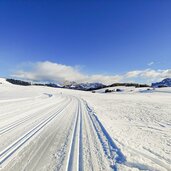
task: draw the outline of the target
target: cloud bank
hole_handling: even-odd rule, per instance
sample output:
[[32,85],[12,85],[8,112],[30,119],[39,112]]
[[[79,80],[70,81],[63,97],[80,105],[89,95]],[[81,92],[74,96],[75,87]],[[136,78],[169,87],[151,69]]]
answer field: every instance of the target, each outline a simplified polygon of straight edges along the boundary
[[128,82],[133,81],[137,79],[142,80],[140,79],[144,79],[148,81],[157,81],[164,78],[169,77],[171,77],[171,69],[163,70],[154,70],[150,69],[140,70],[130,71],[124,74],[118,75],[105,75],[101,74],[93,75],[87,75],[82,73],[78,68],[79,67],[74,67],[61,64],[55,63],[48,61],[43,61],[45,62],[40,62],[34,63],[30,69],[26,71],[27,70],[24,70],[16,71],[12,76],[16,78],[25,79],[35,81],[48,81],[60,83],[63,83],[67,81],[71,82],[74,81],[78,83],[93,82],[98,82],[106,84],[111,84],[117,82]]

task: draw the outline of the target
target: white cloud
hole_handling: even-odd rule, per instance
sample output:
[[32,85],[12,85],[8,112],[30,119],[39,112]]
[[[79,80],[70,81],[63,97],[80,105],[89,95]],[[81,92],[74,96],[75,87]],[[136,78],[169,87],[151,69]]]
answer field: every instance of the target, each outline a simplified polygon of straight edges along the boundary
[[157,81],[164,78],[169,77],[171,77],[171,69],[163,70],[151,70],[153,69],[138,70],[130,71],[124,74],[120,75],[105,75],[101,74],[95,75],[88,75],[81,73],[80,69],[78,66],[74,67],[56,63],[55,63],[47,61],[43,62],[38,62],[32,65],[31,69],[27,70],[29,71],[22,70],[15,72],[12,76],[17,78],[30,80],[37,81],[50,81],[55,82],[62,83],[66,81],[74,81],[79,83],[84,82],[100,82],[106,84],[111,84],[115,82],[129,82],[135,80],[141,80],[141,79],[145,80],[145,82]]
[[151,66],[155,63],[152,61],[146,65]]
[[115,82],[119,82],[122,81],[123,77],[122,75],[113,75],[115,76],[109,75],[92,75],[91,77],[90,75],[87,81],[88,82],[99,82],[109,84],[111,84]]
[[134,78],[139,76],[139,74],[143,71],[134,70],[136,71],[130,71],[125,74],[125,77],[128,78]]
[[31,80],[36,80],[40,81],[44,80],[49,81],[57,81],[62,82],[66,81],[81,80],[83,79],[84,75],[83,75],[78,71],[77,70],[75,66],[75,68],[73,67],[60,64],[54,63],[47,61],[43,62],[39,62],[35,63],[33,67],[32,67],[30,71],[19,71],[14,74],[15,77],[21,78],[25,78]]
[[39,62],[35,63],[30,71],[26,71],[22,70],[18,71],[12,75],[14,77],[31,80],[38,81],[49,81],[58,82],[62,83],[66,81],[74,81],[79,83],[84,82],[101,82],[107,84],[114,83],[112,82],[117,82],[121,80],[121,77],[119,76],[98,75],[86,75],[81,73],[78,66],[74,67],[64,65],[56,63],[48,62],[50,61],[46,61],[44,62]]
[[[154,70],[150,69],[147,69],[143,70],[137,70],[128,72],[125,74],[125,78],[141,78],[152,81],[156,81],[169,77],[171,77],[171,69],[161,70]],[[149,82],[148,80],[147,82]]]

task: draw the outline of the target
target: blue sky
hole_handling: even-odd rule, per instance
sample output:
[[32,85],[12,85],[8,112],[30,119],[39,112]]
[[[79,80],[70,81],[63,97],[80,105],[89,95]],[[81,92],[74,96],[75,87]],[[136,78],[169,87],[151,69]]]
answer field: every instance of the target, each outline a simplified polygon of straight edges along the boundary
[[[140,71],[144,72],[148,70],[153,71],[159,74],[158,78],[170,76],[171,60],[171,0],[165,0],[113,0],[104,1],[98,0],[88,0],[84,1],[74,0],[70,1],[46,0],[32,0],[28,1],[18,0],[0,0],[0,75],[8,77],[12,75],[18,76],[18,72],[22,73],[39,72],[34,68],[42,62],[50,61],[53,64],[59,64],[70,67],[74,70],[89,77],[96,75],[114,76],[123,75],[133,71]],[[130,81],[145,79],[147,77],[140,78],[137,74],[138,78],[132,76]],[[166,72],[170,73],[161,76],[160,72]]]

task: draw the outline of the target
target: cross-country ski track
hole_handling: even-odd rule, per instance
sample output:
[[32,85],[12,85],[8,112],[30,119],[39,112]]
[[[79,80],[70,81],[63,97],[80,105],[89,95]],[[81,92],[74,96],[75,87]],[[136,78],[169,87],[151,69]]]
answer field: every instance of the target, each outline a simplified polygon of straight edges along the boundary
[[0,78],[0,171],[103,171],[142,171],[146,170],[151,171],[171,171],[171,162],[170,158],[171,150],[171,104],[171,95],[170,97],[171,88],[164,88],[150,91],[146,91],[146,88],[118,87],[122,92],[103,93],[104,89],[99,90],[94,93],[87,91],[82,91],[58,88],[53,88],[42,86],[23,86],[13,85]]
[[1,135],[0,144],[0,170],[26,170],[30,171],[45,170],[61,170],[68,171],[95,170],[117,170],[117,163],[121,163],[126,160],[120,151],[116,146],[92,110],[87,103],[87,102],[80,98],[72,96],[59,94],[53,95],[43,94],[42,96],[20,100],[1,101],[1,108],[9,107],[7,111],[0,116],[0,137]]

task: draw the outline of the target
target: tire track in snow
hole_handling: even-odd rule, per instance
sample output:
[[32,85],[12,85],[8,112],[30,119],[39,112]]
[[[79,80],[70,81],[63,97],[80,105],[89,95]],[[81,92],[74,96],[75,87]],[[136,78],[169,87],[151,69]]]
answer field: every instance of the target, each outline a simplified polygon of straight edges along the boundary
[[0,153],[0,164],[1,168],[3,163],[4,165],[5,161],[6,161],[10,158],[11,158],[14,153],[20,149],[21,149],[22,146],[31,138],[43,128],[51,121],[61,112],[65,109],[65,108],[70,102],[70,100],[68,100],[65,104],[64,103],[60,109],[58,109],[56,113],[53,113],[48,117],[42,121],[29,131],[14,142],[2,151]]
[[[31,115],[25,117],[13,122],[14,123],[12,123],[0,128],[0,135],[1,135],[13,129],[18,126],[19,126],[24,123],[31,119],[34,119],[32,118],[37,117],[37,114],[41,113],[46,110],[46,111],[51,110],[51,111],[55,109],[56,108],[56,104],[52,104],[54,105],[47,105],[43,107],[40,107],[41,110],[39,110],[36,112],[35,112]],[[60,101],[59,103],[61,103]]]
[[[55,168],[55,166],[58,170],[75,171],[80,171],[84,170],[87,171],[87,166],[88,169],[93,171],[100,170],[117,170],[117,163],[122,163],[122,161],[119,162],[119,158],[121,154],[119,150],[116,146],[113,141],[105,130],[103,126],[85,101],[81,99],[77,98],[73,96],[67,96],[71,98],[65,102],[61,102],[61,106],[56,107],[58,111],[49,113],[49,116],[45,119],[40,121],[38,124],[25,134],[14,142],[4,150],[0,154],[0,165],[4,166],[13,158],[13,154],[18,151],[22,149],[25,153],[18,162],[17,165],[23,165],[21,166],[25,170],[36,170],[42,168],[48,170],[48,168]],[[41,137],[39,140],[35,138],[31,149],[27,148],[25,152],[23,148],[22,148],[34,135],[45,127],[49,122],[51,128],[45,129],[47,131],[42,131]],[[66,109],[67,103],[71,105],[71,110],[68,110],[69,113],[63,110]],[[11,161],[12,169],[15,165],[17,169],[16,162],[14,165]],[[59,135],[59,139],[54,138]],[[110,161],[112,166],[110,168]],[[23,162],[23,156],[25,160]],[[74,103],[69,103],[72,101]],[[50,147],[52,147],[52,152]],[[50,122],[53,120],[54,122]],[[28,156],[25,154],[29,154]],[[57,160],[55,163],[55,159]]]
[[98,133],[96,129],[94,127],[94,120],[92,121],[90,117],[86,106],[83,100],[74,97],[78,102],[78,108],[75,117],[75,121],[73,125],[72,134],[69,139],[70,140],[69,147],[69,151],[67,157],[66,171],[75,171],[90,170],[94,171],[98,170],[101,171],[105,169],[109,170],[113,170],[112,169],[109,162],[108,157],[103,150],[102,144],[99,140]]
[[[70,119],[70,115],[66,115],[65,111],[66,111],[68,107],[69,108],[73,107],[73,104],[71,103],[73,99],[71,99],[71,101],[68,106],[65,107],[65,110],[60,113],[59,118],[58,116],[54,122],[57,124],[55,124],[55,128],[51,131],[48,130],[48,129],[45,131],[49,132],[47,136],[41,140],[40,140],[37,142],[39,146],[37,149],[37,146],[34,146],[31,153],[28,154],[30,155],[26,155],[28,160],[28,162],[27,162],[23,165],[21,170],[23,171],[27,170],[32,171],[38,170],[38,169],[41,164],[39,163],[43,162],[47,164],[46,161],[42,161],[43,158],[44,160],[44,156],[48,156],[49,148],[50,150],[52,146],[54,146],[55,139],[58,137],[60,140],[61,138],[59,132],[64,130],[66,129],[64,126],[63,122],[64,122],[66,118],[69,123]],[[56,147],[58,147],[60,143],[58,144],[57,142]],[[55,156],[54,155],[50,157],[53,157]],[[53,158],[51,160],[52,162]],[[48,163],[49,165],[50,163],[50,162]]]
[[90,119],[90,120],[93,125],[93,127],[97,135],[102,148],[103,148],[104,154],[110,163],[110,167],[117,171],[117,164],[124,164],[126,160],[125,156],[124,156],[120,150],[116,145],[108,133],[99,120],[92,109],[88,106],[87,102],[83,100],[84,103],[86,107],[88,114],[87,114]]
[[[7,106],[0,105],[0,120],[1,124],[3,120],[4,123],[4,119],[9,119],[9,117],[11,121],[11,118],[15,118],[15,116],[20,116],[18,115],[22,116],[23,114],[29,112],[27,113],[32,112],[30,111],[36,108],[39,108],[45,105],[47,105],[47,103],[53,100],[54,100],[54,96],[51,98],[42,99],[34,99],[27,101],[23,101],[22,103],[22,100],[19,104],[20,107],[15,108],[17,107],[15,106],[18,106],[16,102],[11,104],[11,102],[7,104],[5,105]],[[10,109],[8,112],[7,108]],[[59,97],[61,96],[57,97],[57,100]],[[35,100],[36,100],[36,104],[35,101]],[[5,112],[4,110],[5,108]]]
[[82,167],[81,165],[82,161],[81,162],[82,158],[82,121],[81,121],[82,119],[81,108],[79,100],[78,101],[78,105],[77,114],[75,122],[74,127],[71,138],[70,146],[68,156],[66,168],[66,171],[72,171],[72,170],[76,171],[80,171]]
[[[84,110],[83,117],[83,123],[84,127],[83,132],[84,132],[83,136],[84,134],[84,139],[85,139],[84,143],[86,143],[86,146],[84,146],[84,152],[83,150],[84,156],[83,156],[84,158],[85,166],[88,166],[88,170],[94,171],[94,168],[99,168],[98,157],[97,158],[98,150],[93,148],[96,146],[97,148],[97,142],[95,140],[96,138],[94,132],[90,123],[87,116],[86,110]],[[96,158],[96,160],[93,160],[93,158]],[[84,166],[83,169],[84,171]],[[85,107],[84,105],[83,107]]]
[[[113,140],[108,133],[92,109],[88,106],[87,102],[83,100],[87,108],[88,114],[95,129],[102,146],[105,154],[109,160],[111,164],[111,167],[116,171],[118,170],[118,167],[116,167],[120,164],[124,165],[129,168],[132,169],[146,170],[153,171],[157,171],[159,170],[154,168],[154,167],[139,163],[129,162],[126,159],[126,158],[120,150],[116,145]],[[167,170],[171,170],[171,167],[166,163],[164,163],[160,160],[156,158],[154,158],[134,149],[129,148],[131,147],[126,147],[130,150],[132,150],[132,154],[137,153],[138,155],[142,155],[143,157],[148,159]]]

